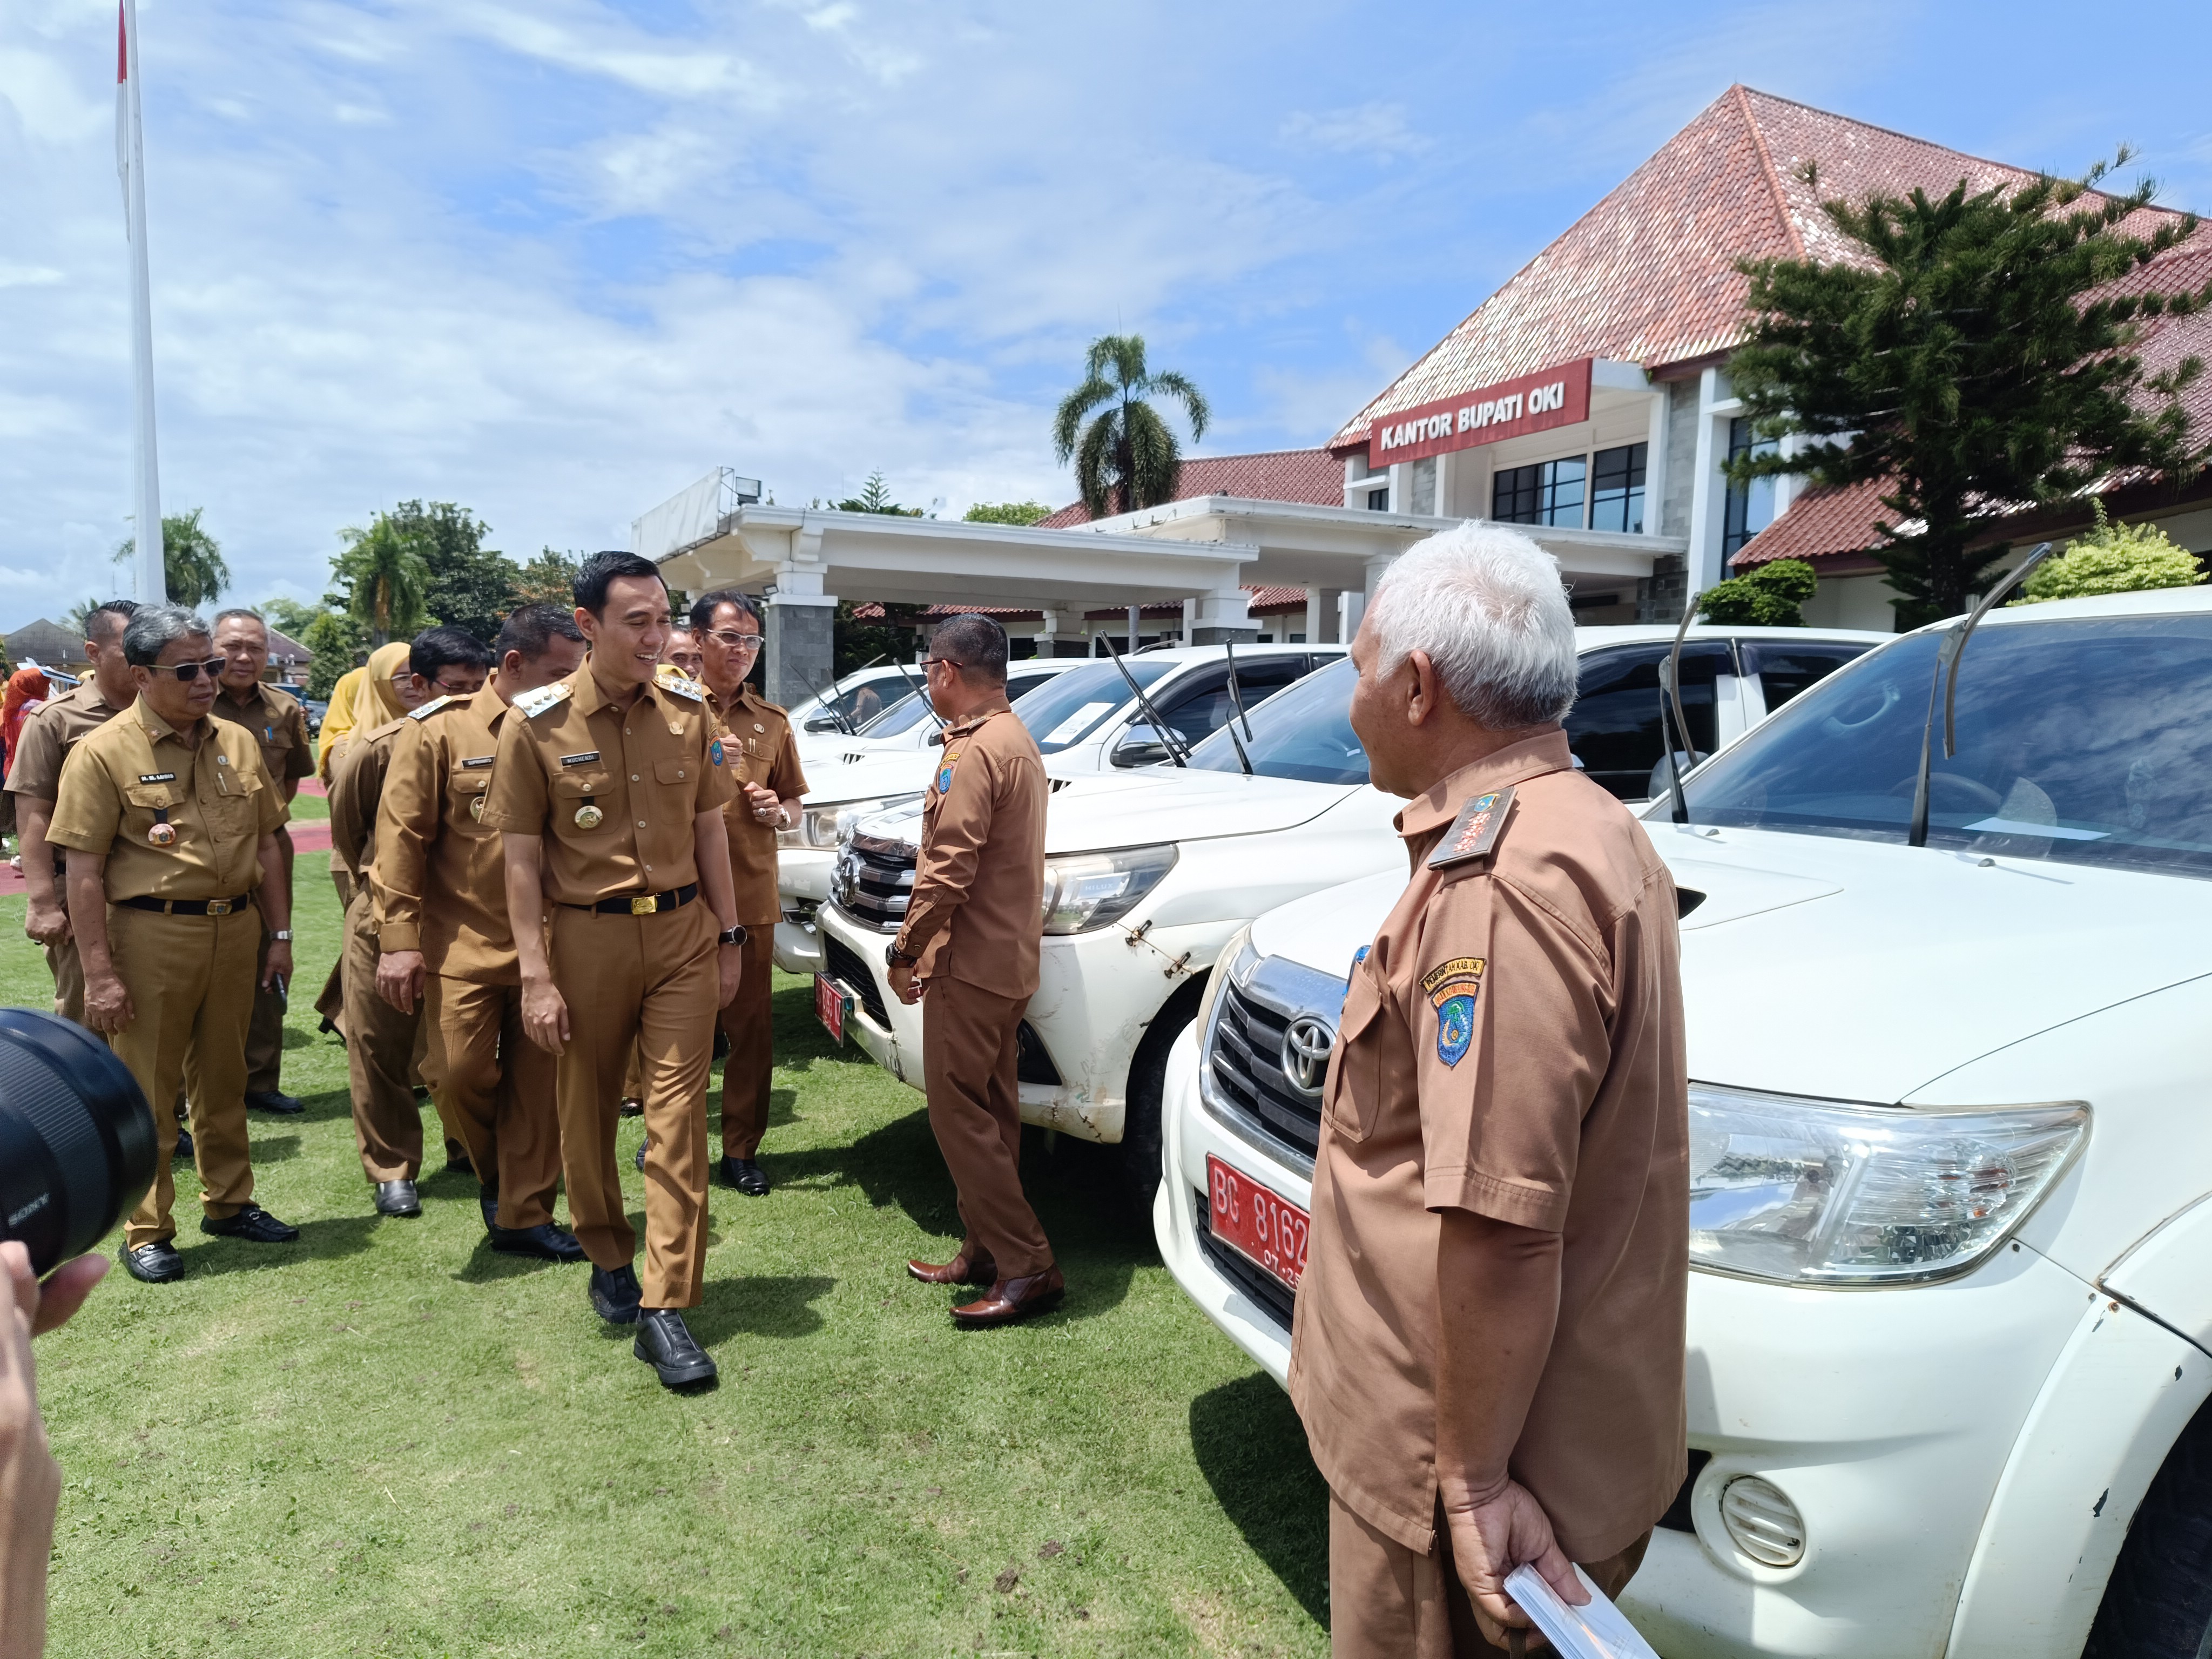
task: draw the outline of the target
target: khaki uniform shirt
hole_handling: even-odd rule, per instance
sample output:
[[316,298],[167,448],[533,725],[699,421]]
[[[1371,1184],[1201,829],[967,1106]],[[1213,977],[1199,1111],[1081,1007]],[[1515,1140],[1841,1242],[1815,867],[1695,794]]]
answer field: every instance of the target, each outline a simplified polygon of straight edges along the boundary
[[316,760],[303,706],[286,690],[260,682],[242,699],[234,697],[230,689],[219,682],[212,716],[246,726],[258,742],[266,772],[282,794],[288,787],[315,773]]
[[471,696],[442,698],[411,713],[391,741],[389,764],[379,805],[372,882],[378,908],[380,945],[383,951],[420,950],[430,971],[458,979],[498,985],[520,984],[519,961],[507,909],[501,833],[482,821],[501,729],[511,711],[489,688]]
[[574,676],[518,697],[501,729],[493,777],[482,822],[495,830],[544,836],[546,890],[554,902],[586,907],[612,897],[669,891],[697,883],[694,819],[727,805],[733,792],[730,769],[716,755],[715,724],[702,687],[686,680],[680,689],[648,684],[626,710],[608,702],[587,659]]
[[[136,897],[198,900],[236,897],[252,891],[262,880],[258,840],[284,825],[288,814],[282,794],[269,781],[251,732],[224,720],[212,719],[197,748],[190,747],[142,699],[78,741],[64,764],[48,838],[56,846],[106,856],[105,886],[110,902]],[[155,846],[149,836],[157,823],[166,823],[177,832],[170,845]]]
[[1573,770],[1565,734],[1554,731],[1509,747],[1455,774],[1398,815],[1413,868],[1408,887],[1353,969],[1325,1086],[1308,1259],[1296,1302],[1289,1383],[1321,1471],[1343,1503],[1408,1549],[1428,1551],[1435,1516],[1437,1212],[1450,1207],[1563,1237],[1559,1314],[1547,1361],[1509,1467],[1544,1508],[1571,1559],[1598,1562],[1631,1545],[1665,1512],[1686,1474],[1684,1346],[1687,1262],[1686,1085],[1674,886],[1640,826],[1612,797]]
[[1031,997],[1039,983],[1046,809],[1049,789],[1036,744],[1022,721],[1006,710],[946,727],[941,758],[925,799],[923,838],[908,910],[896,944],[901,953],[918,958],[924,979],[943,975],[1008,997]]
[[726,765],[738,792],[725,811],[732,868],[738,921],[746,927],[772,927],[782,915],[777,883],[776,827],[756,819],[741,790],[748,782],[769,789],[785,801],[796,803],[808,790],[786,710],[761,698],[749,684],[741,686],[735,701],[726,708],[715,704]]
[[88,675],[83,683],[30,711],[21,730],[13,763],[7,773],[6,792],[52,803],[57,799],[60,773],[67,756],[82,738],[123,711],[106,702]]
[[409,720],[404,716],[366,732],[353,732],[335,764],[328,798],[333,850],[357,881],[368,877],[375,859],[378,811],[392,759],[393,738]]

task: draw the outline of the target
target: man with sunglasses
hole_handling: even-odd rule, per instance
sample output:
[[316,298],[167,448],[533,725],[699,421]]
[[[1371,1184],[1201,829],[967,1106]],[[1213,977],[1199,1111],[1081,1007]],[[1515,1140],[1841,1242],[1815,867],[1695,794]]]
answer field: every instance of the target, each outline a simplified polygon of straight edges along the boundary
[[1011,711],[1006,694],[1006,637],[989,617],[965,613],[939,625],[925,662],[932,707],[945,719],[941,759],[925,799],[922,841],[906,921],[886,951],[890,989],[909,1006],[925,997],[923,1060],[929,1122],[956,1185],[964,1237],[949,1263],[908,1262],[909,1274],[924,1283],[984,1286],[984,1295],[951,1311],[956,1327],[1009,1324],[1054,1304],[1065,1282],[1020,1182],[1017,1039],[1022,1016],[1040,981],[1047,781],[1036,741]]
[[263,980],[293,972],[289,908],[276,834],[288,816],[283,794],[269,777],[252,732],[210,716],[223,658],[216,653],[205,623],[182,606],[141,606],[124,629],[123,648],[139,695],[131,707],[82,739],[64,765],[47,840],[67,850],[69,913],[85,971],[86,1024],[106,1036],[155,1109],[158,1156],[155,1184],[127,1221],[121,1257],[131,1275],[149,1283],[177,1279],[185,1265],[172,1243],[173,1115],[161,1107],[188,1085],[206,1233],[259,1243],[292,1243],[299,1233],[256,1205],[245,1109],[245,1048],[264,920],[270,934]]

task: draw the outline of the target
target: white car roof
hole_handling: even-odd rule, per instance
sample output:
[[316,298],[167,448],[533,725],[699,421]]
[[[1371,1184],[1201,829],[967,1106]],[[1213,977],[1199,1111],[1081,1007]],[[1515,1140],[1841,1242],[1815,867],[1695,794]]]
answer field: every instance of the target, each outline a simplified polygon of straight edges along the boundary
[[[1694,624],[1687,631],[1686,639],[1741,639],[1790,641],[1820,641],[1876,645],[1897,637],[1894,634],[1876,631],[1807,627],[1788,628]],[[1677,629],[1673,624],[1626,624],[1602,626],[1578,626],[1574,629],[1577,652],[1613,645],[1673,641]]]
[[[2201,585],[2094,596],[2027,605],[2004,604],[1984,617],[1982,627],[2015,623],[2203,613],[2212,611],[2212,588]],[[1954,617],[1929,626],[1937,629],[1948,626]]]

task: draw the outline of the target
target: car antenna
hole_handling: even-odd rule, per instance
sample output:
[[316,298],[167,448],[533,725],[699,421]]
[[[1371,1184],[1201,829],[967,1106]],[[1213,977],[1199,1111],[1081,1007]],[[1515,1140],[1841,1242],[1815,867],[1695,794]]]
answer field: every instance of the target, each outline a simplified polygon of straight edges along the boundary
[[925,690],[916,686],[904,666],[894,660],[892,665],[897,670],[913,694],[922,698],[926,710],[936,722],[940,734],[949,724],[945,718],[938,714]]
[[[1691,592],[1686,599],[1683,615],[1668,655],[1661,665],[1662,684],[1661,725],[1672,801],[1670,817],[1674,823],[1686,824],[1691,821],[1682,786],[1678,753],[1688,751],[1693,766],[1698,760],[1688,733],[1686,720],[1680,696],[1679,675],[1680,656],[1687,629],[1697,612],[1697,602],[1703,590]],[[1674,715],[1674,732],[1668,732],[1669,705]],[[1674,741],[1678,736],[1683,748],[1678,750]]]
[[1227,688],[1232,706],[1232,718],[1225,723],[1245,776],[1252,776],[1254,769],[1242,738],[1237,734],[1237,724],[1242,720],[1246,738],[1251,735],[1249,720],[1242,702],[1233,653],[1233,642],[1224,641],[1228,667]]
[[1109,655],[1133,691],[1140,710],[1159,736],[1175,765],[1181,769],[1186,766],[1186,756],[1176,735],[1159,715],[1122,660],[1122,653],[1115,647],[1111,635],[1102,635]]
[[1944,755],[1947,760],[1955,756],[1955,693],[1960,662],[1968,639],[1984,615],[2021,582],[2033,569],[2051,553],[2053,544],[2046,540],[2038,544],[2013,571],[1990,590],[1962,623],[1952,625],[1942,635],[1931,686],[1917,775],[1908,845],[1917,848],[1926,845],[1931,799],[1933,733],[1938,691],[1942,692],[1944,717]]

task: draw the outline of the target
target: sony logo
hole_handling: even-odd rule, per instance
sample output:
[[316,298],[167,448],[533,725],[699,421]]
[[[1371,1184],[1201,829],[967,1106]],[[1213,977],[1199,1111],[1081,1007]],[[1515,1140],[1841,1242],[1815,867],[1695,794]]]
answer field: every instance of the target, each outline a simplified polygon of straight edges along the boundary
[[42,1194],[38,1197],[9,1215],[7,1218],[9,1226],[12,1229],[17,1226],[27,1218],[46,1206],[51,1201],[51,1194]]

